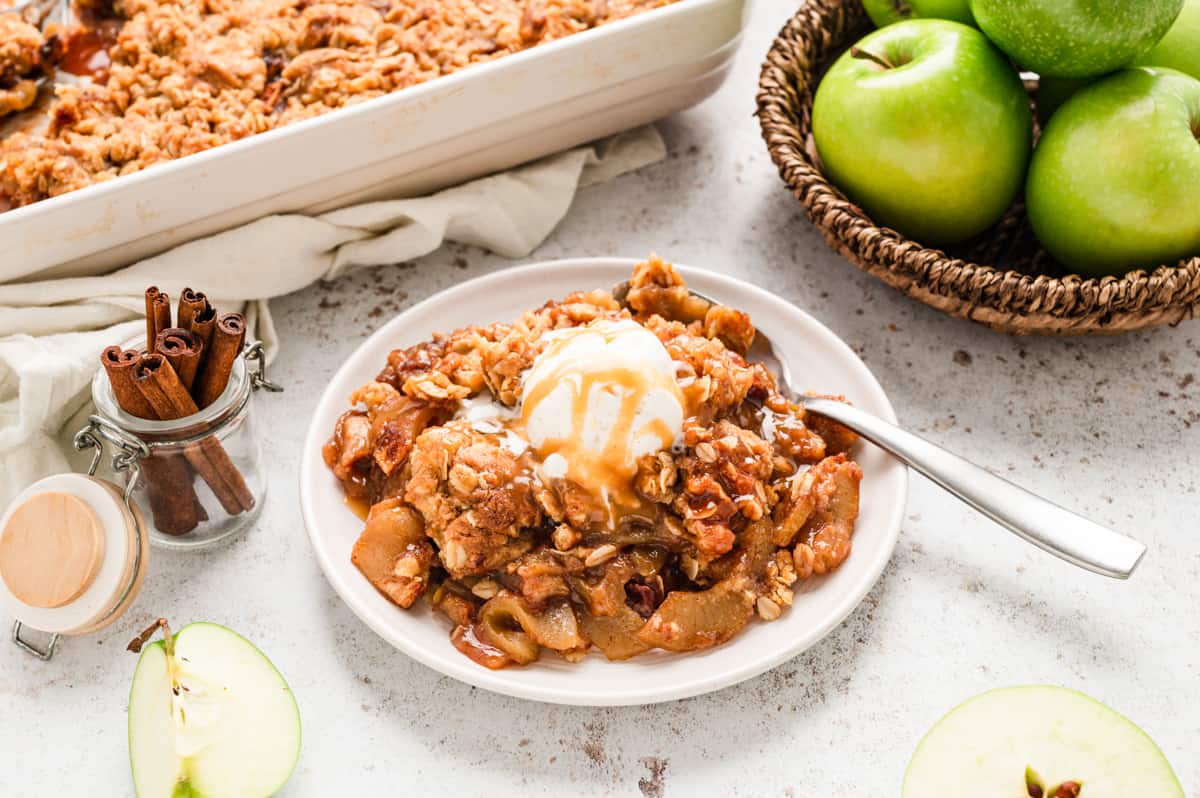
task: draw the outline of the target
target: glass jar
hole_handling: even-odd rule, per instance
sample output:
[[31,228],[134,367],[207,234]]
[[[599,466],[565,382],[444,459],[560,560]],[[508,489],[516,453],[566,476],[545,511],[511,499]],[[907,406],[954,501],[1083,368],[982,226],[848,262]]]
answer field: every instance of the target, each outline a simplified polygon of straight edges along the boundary
[[[132,498],[143,508],[152,544],[173,549],[196,549],[228,538],[251,524],[261,511],[268,486],[261,465],[261,454],[254,428],[252,394],[256,389],[282,390],[264,378],[262,344],[254,343],[235,362],[225,391],[209,405],[191,416],[169,421],[149,420],[128,414],[119,406],[104,368],[97,371],[91,387],[97,414],[91,424],[110,424],[135,443],[123,473],[126,487],[132,484]],[[252,372],[247,361],[256,361],[257,369]]]

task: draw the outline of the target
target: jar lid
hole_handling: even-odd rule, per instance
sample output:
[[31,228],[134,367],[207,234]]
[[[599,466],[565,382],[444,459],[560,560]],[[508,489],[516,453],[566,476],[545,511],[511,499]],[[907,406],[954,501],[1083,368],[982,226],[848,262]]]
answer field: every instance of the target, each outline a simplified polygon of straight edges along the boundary
[[59,474],[36,482],[16,497],[0,519],[0,600],[19,622],[44,632],[68,634],[98,628],[113,620],[127,605],[140,584],[146,558],[139,524],[115,487],[101,480],[77,474]]

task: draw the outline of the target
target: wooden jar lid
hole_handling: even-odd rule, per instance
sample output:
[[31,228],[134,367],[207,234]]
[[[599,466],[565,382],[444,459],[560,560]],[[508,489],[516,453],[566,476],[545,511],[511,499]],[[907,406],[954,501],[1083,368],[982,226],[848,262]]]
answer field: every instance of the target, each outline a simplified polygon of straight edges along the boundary
[[148,537],[138,509],[126,507],[121,490],[107,481],[68,472],[46,478],[25,489],[0,516],[0,604],[26,626],[48,633],[81,634],[97,630],[116,619],[128,607],[140,588],[148,559]]
[[68,493],[48,492],[32,496],[13,509],[0,533],[0,578],[17,599],[33,607],[46,608],[62,607],[77,598],[93,583],[103,559],[105,544],[104,532],[96,513],[81,499]]

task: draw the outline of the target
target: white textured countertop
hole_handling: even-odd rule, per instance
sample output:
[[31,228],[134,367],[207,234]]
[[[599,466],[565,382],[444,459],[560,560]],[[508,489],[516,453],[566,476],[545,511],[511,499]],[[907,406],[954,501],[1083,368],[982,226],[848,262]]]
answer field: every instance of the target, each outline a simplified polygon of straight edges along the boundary
[[1036,551],[915,477],[899,547],[878,585],[844,624],[810,651],[758,678],[709,696],[644,708],[562,708],[491,695],[441,676],[396,652],[357,620],[327,585],[310,552],[299,514],[296,475],[307,419],[327,378],[364,337],[397,311],[461,280],[506,267],[511,262],[467,247],[438,252],[416,263],[370,270],[274,302],[284,349],[272,371],[288,392],[256,400],[270,472],[270,500],[256,529],[217,551],[192,556],[155,550],[153,569],[132,612],[100,636],[65,641],[50,664],[0,644],[0,796],[128,795],[125,709],[135,659],[123,645],[153,615],[226,623],[260,645],[288,678],[299,699],[304,725],[304,754],[285,795],[760,796],[894,796],[916,740],[951,705],[988,687],[1055,682],[1086,691],[1134,718],[1162,745],[1189,793],[1200,792],[1200,413],[1200,322],[1107,340],[1023,340],[1002,336],[915,304],[853,268],[828,249],[776,175],[751,114],[759,61],[795,3],[759,3],[732,77],[716,98],[661,124],[672,154],[667,162],[584,192],[558,230],[531,258],[650,253],[736,275],[775,291],[820,318],[859,352],[888,391],[902,422],[952,449],[1145,541],[1151,551],[1132,582],[1118,583],[1084,573]]

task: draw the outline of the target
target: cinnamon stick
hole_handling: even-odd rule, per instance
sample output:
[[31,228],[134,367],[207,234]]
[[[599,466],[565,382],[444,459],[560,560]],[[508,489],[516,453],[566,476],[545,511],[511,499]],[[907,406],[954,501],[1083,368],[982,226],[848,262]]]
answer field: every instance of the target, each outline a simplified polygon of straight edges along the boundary
[[215,308],[205,299],[203,305],[195,310],[190,318],[188,326],[191,332],[197,336],[202,343],[203,347],[201,359],[196,377],[191,388],[194,399],[198,395],[197,391],[199,380],[205,369],[205,362],[211,348],[211,341],[215,329],[217,314]]
[[153,286],[146,289],[145,296],[147,336],[146,352],[153,352],[159,331],[171,327],[171,310],[169,297],[166,293],[160,292],[157,287]]
[[190,390],[195,380],[203,355],[203,342],[191,330],[180,327],[172,327],[160,331],[156,339],[155,352],[164,356],[168,361],[185,387]]
[[119,405],[125,412],[138,418],[149,419],[157,418],[152,407],[137,389],[134,383],[134,374],[142,353],[135,350],[125,350],[118,346],[109,346],[101,353],[101,362],[106,372],[115,397]]
[[196,314],[209,305],[205,293],[195,291],[188,286],[181,292],[177,308],[176,321],[176,327],[190,330],[192,320]]
[[[186,447],[184,453],[188,461],[209,486],[226,512],[232,516],[254,507],[254,500],[241,474],[215,437],[210,436]],[[153,408],[160,419],[167,420],[182,418],[199,412],[196,404],[164,356],[157,354],[146,354],[141,357],[134,375],[135,385]]]
[[[140,464],[154,525],[166,534],[179,535],[189,532],[206,518],[193,489],[191,470],[186,460],[176,455],[145,458]],[[134,384],[134,373],[141,356],[139,352],[112,346],[104,350],[101,359],[118,403],[125,412],[141,418],[155,418],[153,409]]]
[[226,313],[217,318],[211,338],[207,345],[207,352],[201,372],[195,384],[193,393],[198,407],[203,408],[208,406],[223,393],[228,383],[235,362],[241,354],[245,339],[246,325],[245,318],[239,313]]
[[212,335],[215,328],[217,315],[214,307],[205,299],[204,304],[193,312],[188,325],[179,324],[181,327],[186,326],[201,339],[207,350],[210,344]]

